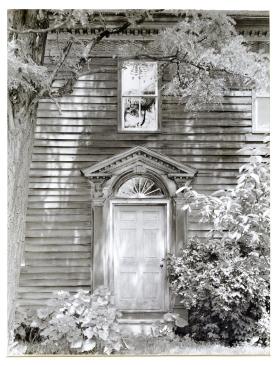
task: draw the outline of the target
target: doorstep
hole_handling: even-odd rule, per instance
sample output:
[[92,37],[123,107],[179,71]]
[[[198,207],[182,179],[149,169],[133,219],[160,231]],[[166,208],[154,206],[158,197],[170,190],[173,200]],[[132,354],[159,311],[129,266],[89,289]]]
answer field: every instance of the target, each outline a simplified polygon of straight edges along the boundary
[[134,334],[134,335],[138,335],[142,334],[144,335],[148,335],[152,334],[152,326],[156,321],[161,320],[166,312],[154,312],[132,313],[128,313],[122,312],[122,317],[118,319],[118,321],[121,331]]

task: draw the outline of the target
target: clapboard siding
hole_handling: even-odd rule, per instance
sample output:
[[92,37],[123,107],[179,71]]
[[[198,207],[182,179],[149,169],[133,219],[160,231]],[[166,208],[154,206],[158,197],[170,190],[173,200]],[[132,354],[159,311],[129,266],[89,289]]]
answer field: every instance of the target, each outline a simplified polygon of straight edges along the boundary
[[[117,128],[118,108],[118,68],[117,59],[110,56],[118,54],[118,46],[132,36],[123,34],[121,40],[116,35],[98,46],[88,67],[91,73],[80,78],[75,84],[71,95],[58,98],[60,111],[54,102],[46,98],[39,102],[32,159],[29,177],[29,188],[24,259],[25,265],[22,269],[18,294],[18,304],[22,306],[43,306],[53,291],[62,289],[74,292],[78,287],[89,291],[91,287],[92,257],[91,237],[92,227],[90,183],[81,174],[80,169],[84,168],[138,145],[142,145],[198,169],[198,174],[192,185],[198,192],[211,193],[216,190],[232,188],[236,182],[239,167],[248,161],[249,152],[237,151],[245,145],[252,147],[260,146],[263,135],[252,135],[252,96],[250,90],[232,90],[224,95],[223,104],[208,105],[197,112],[187,111],[173,96],[161,95],[161,130],[157,133],[119,133]],[[158,29],[177,22],[177,15],[161,15],[155,15],[156,21],[145,21],[141,28],[133,30],[135,37],[151,39]],[[202,239],[207,235],[209,227],[198,223],[197,215],[193,214],[188,221],[188,236],[196,235]],[[55,35],[50,34],[46,47],[45,63],[52,70],[52,58],[59,53]],[[70,74],[61,69],[54,84],[55,89],[61,87]],[[124,19],[122,15],[106,15],[112,24],[117,24]],[[76,33],[81,39],[89,39],[92,31]],[[263,154],[267,151],[262,147]]]

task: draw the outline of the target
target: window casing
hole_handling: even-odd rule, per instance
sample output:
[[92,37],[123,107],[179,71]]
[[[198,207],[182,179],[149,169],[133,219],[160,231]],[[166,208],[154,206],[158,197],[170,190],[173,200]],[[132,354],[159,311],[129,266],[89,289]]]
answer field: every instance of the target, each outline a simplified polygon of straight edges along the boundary
[[256,133],[268,133],[270,130],[270,98],[268,94],[258,95],[253,94],[253,98],[252,119],[253,132]]
[[158,117],[158,79],[157,62],[149,62],[129,60],[123,62],[121,66],[120,114],[119,128],[121,132],[154,132],[158,131],[159,118]]

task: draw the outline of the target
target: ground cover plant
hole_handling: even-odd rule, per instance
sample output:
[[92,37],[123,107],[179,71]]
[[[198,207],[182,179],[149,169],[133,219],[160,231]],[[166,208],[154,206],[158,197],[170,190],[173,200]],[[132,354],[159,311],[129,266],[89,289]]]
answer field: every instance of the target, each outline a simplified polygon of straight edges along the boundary
[[114,351],[118,351],[124,346],[121,338],[119,326],[117,320],[121,315],[114,306],[110,303],[110,293],[106,288],[100,287],[91,294],[87,291],[79,290],[76,294],[72,295],[68,292],[64,291],[57,291],[49,302],[47,306],[32,313],[24,311],[19,312],[15,330],[15,341],[25,342],[26,346],[25,351],[33,353],[34,352],[54,354],[90,352],[91,351],[108,354]]

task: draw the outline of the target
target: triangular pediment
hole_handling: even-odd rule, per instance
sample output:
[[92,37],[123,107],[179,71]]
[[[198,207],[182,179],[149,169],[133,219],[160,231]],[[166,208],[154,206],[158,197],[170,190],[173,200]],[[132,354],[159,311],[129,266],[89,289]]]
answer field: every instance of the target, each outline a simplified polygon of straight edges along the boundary
[[111,176],[117,174],[121,171],[137,167],[144,167],[154,169],[161,173],[170,176],[182,176],[191,178],[197,173],[196,169],[183,164],[165,155],[158,153],[143,146],[137,146],[122,153],[113,156],[89,167],[81,170],[85,177]]

